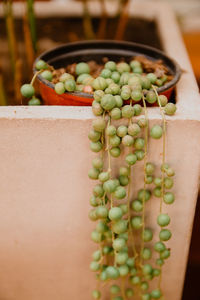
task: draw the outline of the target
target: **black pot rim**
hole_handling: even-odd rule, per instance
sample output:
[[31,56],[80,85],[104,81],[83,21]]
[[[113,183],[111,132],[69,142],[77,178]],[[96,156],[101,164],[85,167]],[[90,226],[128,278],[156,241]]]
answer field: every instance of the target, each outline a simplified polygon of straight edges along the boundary
[[[157,54],[161,56],[161,58],[164,57],[171,62],[174,66],[175,73],[173,79],[157,89],[158,94],[159,93],[163,93],[163,92],[168,90],[176,85],[176,84],[179,80],[181,75],[181,69],[179,65],[175,60],[168,56],[162,51],[150,46],[138,43],[131,42],[127,41],[123,41],[103,40],[83,40],[85,41],[80,41],[76,42],[63,44],[59,46],[55,47],[50,50],[44,52],[39,56],[38,56],[34,62],[33,67],[33,72],[36,73],[37,71],[35,67],[36,62],[41,59],[45,56],[56,50],[62,50],[62,49],[67,47],[68,46],[79,46],[87,44],[92,45],[100,45],[112,43],[112,45],[130,46],[135,47],[133,46],[143,49],[148,50]],[[75,96],[87,98],[93,98],[93,95],[91,94],[77,91],[73,92],[67,92],[66,90],[65,94],[73,95]],[[38,73],[37,77],[42,83],[53,89],[54,89],[54,84],[46,80],[39,74]],[[141,53],[141,55],[146,55],[143,53]]]

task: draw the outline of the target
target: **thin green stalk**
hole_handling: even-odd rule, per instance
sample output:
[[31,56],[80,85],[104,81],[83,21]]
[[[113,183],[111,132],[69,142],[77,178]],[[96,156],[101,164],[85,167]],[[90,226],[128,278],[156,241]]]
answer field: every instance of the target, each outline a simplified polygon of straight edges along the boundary
[[[108,172],[111,173],[111,159],[110,150],[109,137],[107,133],[106,135],[107,144],[106,148],[108,156]],[[111,192],[110,201],[110,207],[113,208],[114,206],[113,194]],[[116,250],[114,250],[114,266],[116,266]],[[115,239],[115,235],[113,231],[112,232],[112,245]],[[107,129],[110,125],[111,121],[110,115],[108,121],[107,125]]]
[[[100,266],[100,270],[101,268],[102,270],[104,258],[103,251],[103,243],[101,243],[99,247],[100,253],[101,253],[101,257],[99,262]],[[98,278],[96,285],[96,289],[99,290],[100,288],[100,279]]]
[[[100,269],[102,269],[104,259],[103,250],[104,242],[101,242],[99,246],[100,254],[101,252],[101,257],[99,262],[100,266]],[[101,140],[102,146],[103,144],[102,153],[102,159],[104,162],[105,146],[105,129],[102,133]],[[100,285],[101,283],[99,277],[97,280],[96,289],[98,290],[100,289]],[[101,204],[105,206],[105,198],[106,194],[105,191],[103,197],[102,202]],[[105,121],[105,110],[103,114],[103,118]],[[37,73],[36,77],[38,75]]]
[[[145,117],[147,124],[147,126],[145,128],[145,139],[144,156],[144,185],[143,190],[144,188],[144,194],[142,202],[143,202],[142,217],[142,235],[144,234],[145,226],[145,201],[146,183],[146,176],[147,178],[146,171],[147,156],[148,144],[148,114],[145,99],[143,94],[142,99],[145,113]],[[141,257],[140,262],[142,266],[142,255],[144,247],[144,241],[142,237],[141,254],[140,252]]]
[[27,0],[27,13],[30,29],[31,36],[32,42],[32,44],[35,54],[37,50],[37,40],[36,29],[36,25],[34,9],[34,0]]
[[[102,151],[102,160],[104,161],[105,147],[105,141],[104,143],[105,139],[105,130],[104,130],[101,137],[101,142],[103,146]],[[103,113],[103,120],[105,120],[105,110]]]
[[83,24],[84,34],[86,39],[94,39],[95,37],[95,35],[93,29],[92,22],[90,14],[88,7],[88,2],[87,0],[83,0]]
[[129,177],[128,192],[127,204],[128,206],[128,220],[129,230],[129,234],[131,238],[132,242],[131,244],[134,256],[136,258],[138,255],[135,245],[135,241],[132,229],[130,212],[130,203],[131,193],[132,177],[131,179],[132,175],[132,169],[130,166],[129,171],[130,169],[129,173]]
[[[154,91],[156,95],[158,104],[161,112],[163,124],[163,154],[162,161],[162,165],[163,167],[165,163],[166,149],[166,120],[162,105],[161,104],[158,95],[156,87],[152,85]],[[160,215],[162,212],[162,205],[164,201],[164,195],[165,191],[164,180],[165,177],[164,168],[162,168],[162,185],[161,187],[162,195],[160,203]],[[161,291],[162,275],[162,266],[160,266],[160,272],[158,286]]]
[[11,65],[13,74],[15,74],[15,65],[18,57],[18,53],[17,44],[15,36],[14,23],[12,9],[12,0],[4,0],[3,5],[4,10],[4,14],[6,25],[7,34],[9,51],[11,61]]
[[[114,265],[116,268],[116,256],[117,252],[114,248]],[[111,201],[111,208],[113,208],[114,207],[113,194],[111,194],[111,199],[110,197]],[[115,239],[115,235],[112,229],[112,246],[113,244]]]
[[[132,178],[132,168],[130,165],[129,170],[129,176],[128,193],[127,199],[128,213],[128,217],[129,233],[132,240],[132,249],[135,259],[138,255],[137,250],[136,251],[135,241],[132,229],[131,221],[130,210],[131,194]],[[130,117],[129,122],[129,126],[132,122],[132,119]],[[130,105],[132,106],[132,98],[130,101]],[[131,149],[130,148],[130,153],[132,153]]]
[[[111,162],[110,147],[109,141],[109,137],[107,134],[107,145],[106,149],[108,154],[108,172],[111,173]],[[108,122],[107,127],[111,126],[110,125],[110,116]]]
[[31,35],[29,23],[27,14],[26,13],[23,17],[23,29],[24,35],[25,49],[27,61],[28,67],[30,72],[31,72],[33,64],[34,58],[34,52],[32,40]]
[[[163,148],[162,165],[166,164],[165,163],[166,149],[166,120],[164,112],[159,99],[157,91],[155,86],[152,85],[154,91],[156,95],[158,104],[160,108],[161,113],[163,122]],[[164,201],[165,186],[164,185],[164,177],[165,175],[163,167],[162,170],[162,185],[161,190],[162,188],[162,195],[160,205],[160,213],[162,213],[162,205]]]

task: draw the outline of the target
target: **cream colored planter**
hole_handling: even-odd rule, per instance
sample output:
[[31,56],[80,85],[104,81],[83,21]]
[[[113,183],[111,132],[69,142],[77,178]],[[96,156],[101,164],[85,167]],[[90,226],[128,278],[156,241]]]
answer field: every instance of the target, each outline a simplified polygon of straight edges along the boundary
[[[43,107],[0,107],[0,235],[1,239],[0,248],[0,298],[12,300],[61,300],[72,299],[89,300],[91,291],[95,286],[94,276],[89,270],[89,264],[91,257],[91,253],[95,246],[90,240],[90,234],[94,225],[88,220],[89,200],[93,184],[86,176],[93,156],[90,151],[87,136],[93,116],[89,107]],[[178,61],[184,71],[181,79],[177,87],[177,111],[176,115],[167,119],[167,160],[176,169],[176,177],[174,191],[176,195],[175,205],[163,208],[172,216],[171,228],[174,236],[169,243],[173,254],[164,268],[163,289],[168,300],[180,300],[184,279],[199,182],[200,168],[200,99],[197,86],[191,68],[174,16],[169,7],[164,4],[144,4],[136,3],[135,8],[131,7],[131,12],[143,14],[148,11],[148,16],[156,19],[159,29],[164,48],[168,54]],[[159,208],[158,200],[154,198],[148,204],[147,212],[149,224],[156,230],[156,218]],[[151,141],[150,148],[149,160],[157,163],[161,158],[161,141]],[[149,108],[150,126],[162,119],[158,108]],[[134,180],[135,190],[141,187],[142,174],[138,174]]]

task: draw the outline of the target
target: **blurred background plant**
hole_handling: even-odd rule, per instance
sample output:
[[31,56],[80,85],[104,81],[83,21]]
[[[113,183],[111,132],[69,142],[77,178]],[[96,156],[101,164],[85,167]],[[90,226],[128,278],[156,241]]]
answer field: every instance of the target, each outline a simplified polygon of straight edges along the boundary
[[[83,5],[83,15],[78,19],[72,20],[61,17],[59,15],[46,23],[46,18],[38,20],[37,28],[36,30],[36,21],[34,9],[34,0],[26,0],[22,1],[12,0],[1,0],[1,5],[2,13],[0,21],[1,27],[1,41],[2,47],[1,52],[5,52],[2,57],[7,57],[3,64],[3,58],[1,59],[0,70],[0,105],[13,104],[17,105],[21,103],[20,87],[23,81],[27,80],[31,74],[32,65],[36,56],[43,51],[60,43],[69,42],[85,39],[102,39],[106,38],[107,24],[108,19],[105,0],[98,0],[101,10],[101,14],[96,23],[92,18],[87,0],[77,0]],[[123,39],[128,19],[128,7],[131,0],[115,0],[112,4],[117,6],[117,13],[115,17],[116,28],[110,38]],[[56,26],[58,31],[59,41],[54,41],[55,32],[53,28],[57,20],[61,27],[61,34],[58,26]],[[37,30],[41,31],[40,32],[41,43],[37,47]],[[62,5],[69,5],[70,1],[65,0]],[[68,23],[72,23],[76,26],[71,26],[66,33],[66,28],[70,27]],[[9,62],[7,55],[9,53]],[[63,39],[59,37],[63,35]],[[15,7],[16,13],[14,11]]]
[[[0,0],[0,101],[0,105],[20,105],[22,100],[19,92],[21,84],[29,79],[31,75],[33,62],[36,56],[42,52],[63,43],[87,39],[104,39],[127,40],[142,43],[162,49],[162,48],[155,22],[147,18],[135,16],[134,18],[129,16],[129,9],[130,5],[135,5],[136,0],[45,0],[41,1],[33,0]],[[177,13],[177,17],[185,32],[184,37],[188,46],[188,50],[193,53],[192,60],[198,79],[200,70],[196,61],[200,63],[197,38],[200,37],[199,31],[195,31],[190,27],[200,28],[198,21],[194,22],[195,17],[200,11],[200,1],[196,0],[187,1],[183,0],[168,0],[174,7]],[[95,6],[100,13],[94,13],[94,6]],[[188,23],[190,28],[189,32],[187,31]],[[163,0],[154,0],[161,3]],[[150,1],[146,0],[139,0],[142,1]]]

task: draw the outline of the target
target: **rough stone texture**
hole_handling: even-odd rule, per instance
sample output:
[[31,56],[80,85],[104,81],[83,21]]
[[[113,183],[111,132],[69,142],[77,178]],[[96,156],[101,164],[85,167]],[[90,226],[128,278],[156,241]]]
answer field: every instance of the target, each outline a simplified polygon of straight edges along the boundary
[[[7,300],[55,300],[76,299],[89,300],[91,291],[95,285],[94,278],[88,267],[91,257],[91,253],[95,246],[90,240],[90,234],[94,224],[88,220],[89,200],[93,184],[86,176],[93,156],[89,149],[87,135],[91,125],[92,117],[90,108],[62,107],[0,107],[0,164],[1,168],[0,177],[0,189],[1,193],[0,210],[0,234],[1,238],[0,251],[0,298]],[[174,300],[180,300],[185,272],[199,182],[200,160],[200,99],[189,61],[172,13],[168,6],[155,4],[145,4],[145,13],[157,19],[164,47],[167,53],[176,59],[184,70],[182,77],[177,87],[177,112],[175,116],[167,118],[167,160],[176,170],[175,185],[173,189],[176,195],[176,203],[172,206],[164,206],[164,211],[168,212],[172,219],[170,226],[174,235],[168,244],[172,249],[172,255],[164,268],[163,289],[167,299]],[[159,209],[159,202],[155,197],[147,205],[147,222],[157,232],[156,219]],[[162,140],[156,141],[151,141],[149,147],[149,159],[157,164],[161,157]],[[141,187],[142,177],[141,168],[142,162],[134,168],[137,178],[133,177],[134,191]],[[161,119],[158,107],[149,109],[150,127]],[[130,9],[135,13],[144,12],[143,4],[136,3],[136,7]]]

